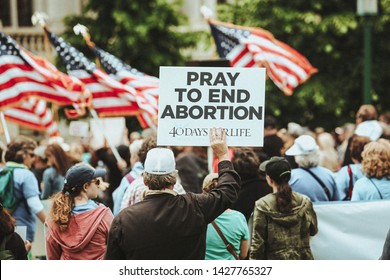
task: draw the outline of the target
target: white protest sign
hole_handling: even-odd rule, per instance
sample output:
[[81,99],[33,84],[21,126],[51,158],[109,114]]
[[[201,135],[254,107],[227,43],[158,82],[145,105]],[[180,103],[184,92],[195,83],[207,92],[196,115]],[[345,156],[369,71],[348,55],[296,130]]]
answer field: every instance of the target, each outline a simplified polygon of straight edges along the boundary
[[160,80],[158,126],[157,145],[190,146],[209,146],[209,129],[213,127],[223,127],[227,133],[227,145],[232,146],[263,146],[264,120],[265,68],[200,67],[160,67]]
[[89,125],[87,122],[81,121],[71,121],[69,127],[69,135],[74,136],[84,137],[88,137],[89,133]]

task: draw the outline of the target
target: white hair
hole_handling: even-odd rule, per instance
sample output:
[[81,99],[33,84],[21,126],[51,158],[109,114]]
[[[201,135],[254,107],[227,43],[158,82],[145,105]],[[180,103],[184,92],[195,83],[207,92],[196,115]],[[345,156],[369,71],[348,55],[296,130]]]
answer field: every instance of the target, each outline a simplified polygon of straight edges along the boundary
[[320,159],[320,155],[318,150],[317,150],[305,155],[297,155],[295,156],[295,160],[299,167],[307,168],[311,167],[315,167],[319,165]]

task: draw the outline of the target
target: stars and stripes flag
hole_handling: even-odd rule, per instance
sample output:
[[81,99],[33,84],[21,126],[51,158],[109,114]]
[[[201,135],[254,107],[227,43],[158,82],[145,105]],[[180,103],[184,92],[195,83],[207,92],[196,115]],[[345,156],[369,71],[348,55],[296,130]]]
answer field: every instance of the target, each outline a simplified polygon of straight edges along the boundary
[[272,34],[264,29],[245,27],[217,21],[212,19],[208,19],[212,34],[214,38],[219,56],[228,59],[233,67],[265,67],[269,78],[287,95],[291,95],[296,87],[304,82],[313,74],[317,72],[317,69],[313,67],[305,57],[295,50],[286,44],[274,38]]
[[60,106],[71,105],[78,107],[84,102],[84,85],[78,80],[68,76],[57,69],[50,63],[44,59],[34,55],[16,43],[16,41],[4,33],[0,32],[0,109],[17,106],[23,101],[31,97],[36,97],[56,104]]
[[92,95],[92,106],[96,111],[100,117],[131,116],[136,116],[140,122],[144,127],[147,126],[142,116],[141,111],[136,101],[135,96],[136,90],[117,81],[112,78],[106,73],[98,68],[95,64],[85,57],[85,55],[72,46],[63,39],[51,32],[45,27],[44,29],[59,56],[65,64],[69,75],[76,77],[81,80]]
[[154,126],[153,125],[152,119],[158,115],[158,101],[159,79],[156,77],[148,75],[132,67],[113,55],[95,46],[90,46],[91,49],[100,60],[101,65],[108,74],[116,80],[135,89],[136,93],[135,97],[138,105],[144,111],[143,116],[150,127]]
[[10,108],[4,110],[4,115],[7,120],[14,122],[20,125],[34,130],[46,132],[48,136],[59,136],[59,132],[57,124],[53,119],[52,111],[48,107],[46,101],[42,99],[33,98],[29,98],[28,100],[22,102],[20,105]]

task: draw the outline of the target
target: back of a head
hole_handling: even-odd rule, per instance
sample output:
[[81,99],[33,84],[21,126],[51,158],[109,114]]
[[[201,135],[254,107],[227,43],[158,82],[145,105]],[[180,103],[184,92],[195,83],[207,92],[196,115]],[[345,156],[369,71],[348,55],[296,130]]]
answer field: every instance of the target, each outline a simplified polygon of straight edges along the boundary
[[243,180],[252,178],[257,177],[260,163],[259,159],[257,155],[253,150],[253,149],[246,147],[240,147],[233,150],[234,154],[232,160],[233,167]]
[[380,139],[377,141],[366,144],[362,153],[362,171],[369,177],[381,178],[384,177],[390,180],[390,142],[384,139]]
[[331,134],[326,132],[322,132],[324,133],[319,134],[317,138],[318,144],[321,150],[335,150],[335,140]]
[[291,166],[285,158],[274,156],[270,160],[263,162],[260,166],[260,170],[266,173],[267,176],[273,180],[276,184],[277,189],[276,196],[276,202],[278,210],[283,213],[290,213],[292,210],[292,190],[288,182],[291,177]]
[[204,179],[202,184],[202,188],[203,192],[209,193],[207,192],[209,192],[217,186],[218,178],[218,173],[209,173]]
[[117,148],[117,150],[121,158],[126,162],[127,166],[130,166],[130,151],[129,146],[121,144]]
[[168,188],[176,183],[177,174],[175,158],[172,150],[167,148],[153,148],[147,152],[146,158],[144,164],[144,170],[143,177],[145,185],[149,187],[149,189],[155,190],[159,190],[163,189]]
[[265,116],[264,123],[264,128],[272,129],[276,129],[278,125],[276,118],[270,115],[266,115],[268,116]]
[[358,123],[363,122],[369,120],[376,120],[378,117],[377,111],[375,107],[373,105],[369,104],[363,104],[359,109],[356,115],[356,122]]
[[157,147],[157,141],[156,137],[152,136],[151,137],[145,138],[143,141],[141,148],[139,149],[138,156],[140,162],[144,165],[148,151],[152,149]]
[[260,165],[260,170],[261,170],[273,180],[278,184],[280,184],[285,183],[289,181],[291,177],[291,167],[289,163],[285,158],[281,157],[273,157],[269,160],[264,162]]
[[355,135],[352,139],[350,147],[350,150],[351,158],[355,160],[360,163],[362,160],[362,153],[364,149],[365,145],[371,142],[370,138],[363,136],[361,136]]

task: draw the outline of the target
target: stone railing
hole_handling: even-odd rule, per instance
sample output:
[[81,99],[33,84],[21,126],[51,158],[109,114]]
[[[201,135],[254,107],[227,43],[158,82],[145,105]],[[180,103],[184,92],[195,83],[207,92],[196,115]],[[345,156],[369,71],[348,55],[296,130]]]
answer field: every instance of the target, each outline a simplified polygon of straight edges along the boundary
[[[20,45],[38,55],[40,55],[45,56],[46,54],[50,49],[48,51],[45,47],[45,37],[43,33],[42,32],[30,31],[27,31],[23,32],[16,32],[18,33],[8,32],[7,34],[17,41]],[[50,44],[48,45],[50,48]]]

